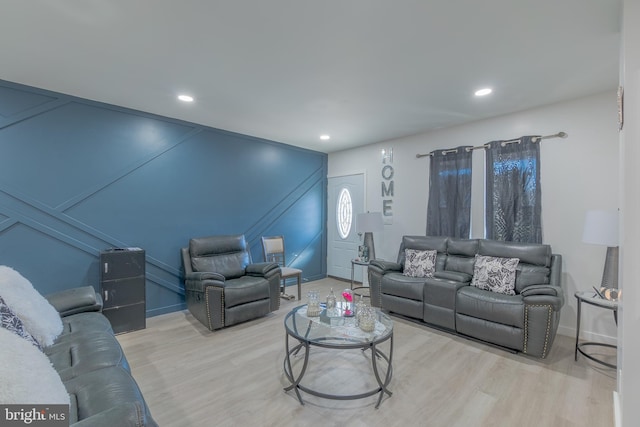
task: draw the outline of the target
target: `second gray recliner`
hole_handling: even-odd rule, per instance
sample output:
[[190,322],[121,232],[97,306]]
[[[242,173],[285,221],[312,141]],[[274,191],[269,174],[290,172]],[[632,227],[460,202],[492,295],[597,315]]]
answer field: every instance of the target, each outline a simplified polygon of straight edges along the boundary
[[273,262],[253,263],[244,235],[226,235],[190,239],[189,247],[182,249],[182,257],[185,276],[185,294],[187,306],[191,313],[211,331],[260,317],[278,309],[280,305],[279,291],[281,276],[280,266]]

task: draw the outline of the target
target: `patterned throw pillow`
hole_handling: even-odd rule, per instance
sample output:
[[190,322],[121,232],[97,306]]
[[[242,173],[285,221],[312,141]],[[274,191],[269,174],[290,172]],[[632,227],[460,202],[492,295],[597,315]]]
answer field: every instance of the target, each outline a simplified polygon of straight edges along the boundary
[[433,277],[435,272],[435,267],[437,251],[435,250],[426,250],[426,251],[410,249],[405,249],[405,265],[403,275],[411,277]]
[[0,266],[0,294],[13,313],[19,317],[23,324],[24,328],[43,347],[47,347],[53,344],[55,340],[63,331],[63,324],[59,313],[33,286],[30,281],[9,266]]
[[474,274],[472,280],[471,285],[481,289],[508,295],[515,295],[515,287],[516,269],[519,262],[519,258],[505,258],[477,255],[475,257]]
[[39,343],[35,340],[31,334],[25,330],[22,322],[19,317],[15,315],[11,309],[6,304],[4,300],[0,296],[0,327],[10,331],[30,342],[40,350],[43,350]]

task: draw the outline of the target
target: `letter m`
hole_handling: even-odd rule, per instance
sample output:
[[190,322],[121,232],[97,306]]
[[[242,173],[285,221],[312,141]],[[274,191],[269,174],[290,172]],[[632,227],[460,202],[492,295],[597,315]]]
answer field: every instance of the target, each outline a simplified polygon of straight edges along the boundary
[[389,181],[389,184],[387,188],[386,182],[382,181],[381,183],[382,189],[381,187],[382,193],[382,197],[389,196],[394,196],[394,181]]

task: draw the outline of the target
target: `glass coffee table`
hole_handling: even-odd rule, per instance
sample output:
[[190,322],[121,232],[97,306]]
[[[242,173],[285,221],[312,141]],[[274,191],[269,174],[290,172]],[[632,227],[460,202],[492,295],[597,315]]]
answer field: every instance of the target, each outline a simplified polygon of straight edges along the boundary
[[[300,403],[304,405],[300,391],[323,398],[342,400],[359,399],[379,394],[375,409],[379,407],[385,393],[390,397],[393,393],[387,388],[392,377],[393,335],[393,322],[387,315],[376,309],[376,317],[375,328],[372,332],[365,332],[355,325],[355,318],[338,316],[332,317],[327,317],[325,309],[319,317],[307,317],[307,306],[303,305],[295,308],[287,314],[284,321],[286,336],[284,367],[284,372],[291,385],[284,388],[285,392],[294,390]],[[336,394],[329,392],[321,392],[308,385],[303,385],[302,381],[309,366],[313,347],[335,350],[359,349],[365,352],[370,351],[369,357],[371,365],[371,370],[377,384],[375,388],[354,394]],[[304,351],[302,368],[295,374],[291,357],[299,355],[300,350]],[[388,354],[384,353],[379,345],[388,341]]]

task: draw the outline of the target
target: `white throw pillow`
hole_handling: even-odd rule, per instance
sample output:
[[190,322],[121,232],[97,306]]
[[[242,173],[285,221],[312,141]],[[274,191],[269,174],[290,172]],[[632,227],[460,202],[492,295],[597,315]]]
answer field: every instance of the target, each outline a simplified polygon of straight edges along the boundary
[[516,269],[519,263],[519,258],[506,258],[477,255],[475,257],[474,274],[472,280],[471,285],[481,289],[508,295],[515,295],[515,287]]
[[405,264],[403,272],[403,275],[410,277],[418,277],[422,278],[429,277],[433,277],[435,272],[435,267],[437,252],[436,250],[424,250],[405,249]]
[[50,346],[58,336],[62,333],[63,327],[62,321],[59,314],[55,309],[39,292],[35,290],[30,282],[19,273],[11,268],[6,266],[0,266],[0,293],[6,304],[22,321],[25,330],[31,334],[38,342],[43,347]]
[[47,356],[26,340],[6,329],[0,328],[0,383],[0,403],[5,404],[70,404],[70,398],[60,377],[51,364]]

